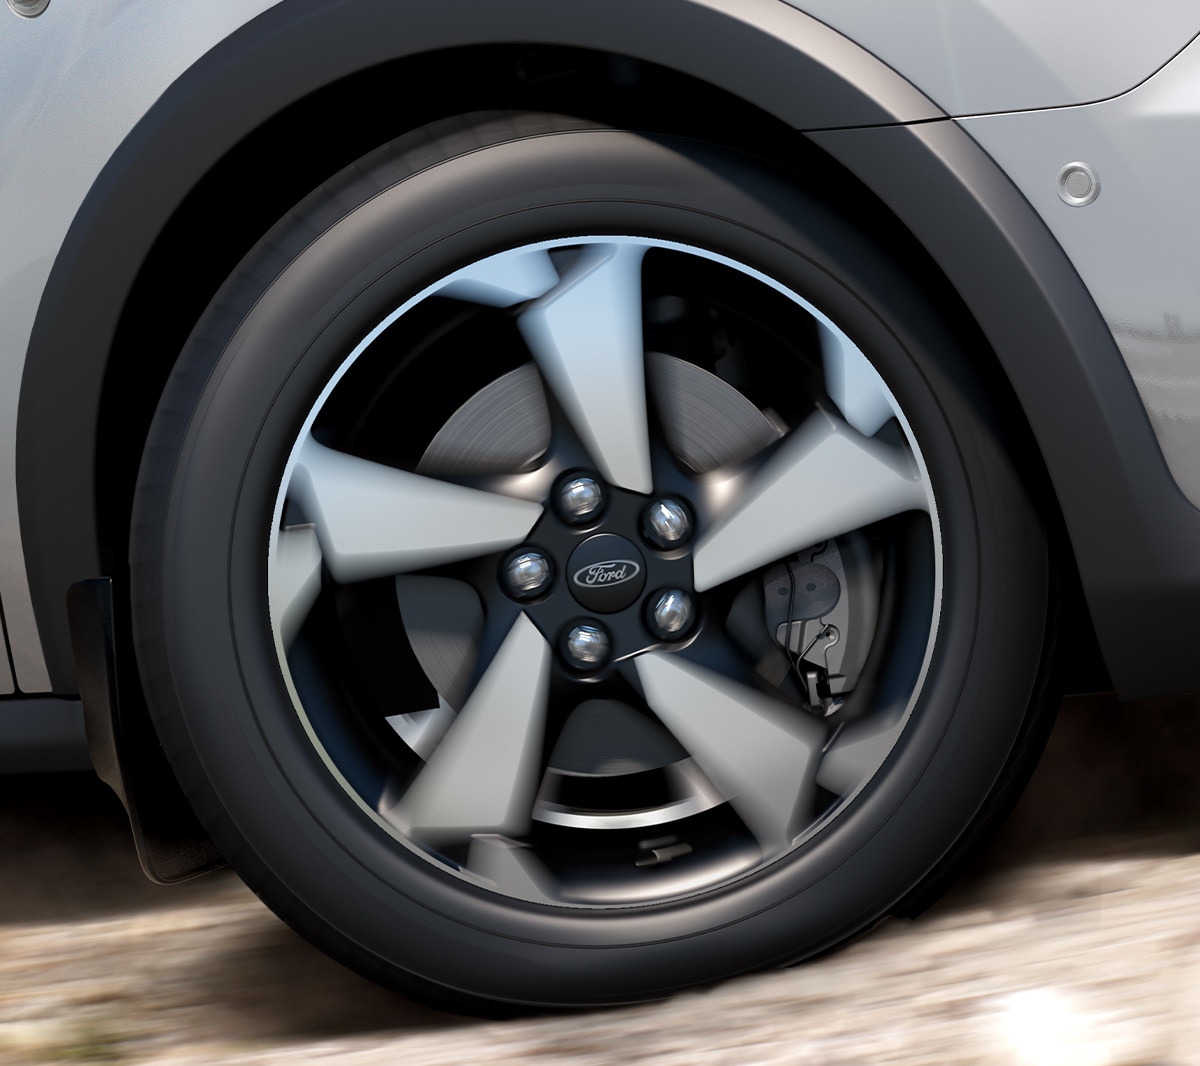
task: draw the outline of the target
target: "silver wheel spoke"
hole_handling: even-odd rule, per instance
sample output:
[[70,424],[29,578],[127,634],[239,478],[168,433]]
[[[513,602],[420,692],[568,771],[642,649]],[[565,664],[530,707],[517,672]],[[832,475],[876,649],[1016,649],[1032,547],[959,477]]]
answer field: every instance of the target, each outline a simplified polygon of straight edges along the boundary
[[762,469],[751,479],[713,528],[698,541],[694,557],[695,587],[702,591],[806,547],[909,510],[929,510],[925,484],[906,452],[857,433],[840,421],[818,411],[792,434]]
[[634,660],[649,706],[690,753],[697,765],[727,799],[768,854],[787,848],[797,828],[811,819],[818,757],[827,735],[826,726],[795,709],[675,655],[654,652]]
[[824,788],[838,795],[845,795],[857,788],[875,773],[891,751],[906,721],[904,714],[906,701],[900,700],[896,706],[885,711],[879,711],[864,720],[851,723],[837,735],[824,754],[817,776],[817,782]]
[[524,615],[520,615],[491,663],[447,733],[398,804],[384,814],[410,834],[432,844],[465,839],[477,834],[493,833],[514,838],[528,831],[538,783],[551,651],[543,636]]
[[467,860],[467,869],[491,883],[494,888],[508,895],[534,902],[556,902],[553,878],[529,847],[496,834],[478,834],[472,837]]
[[636,492],[649,493],[652,488],[646,408],[641,292],[641,264],[645,248],[632,244],[613,244],[589,246],[561,285],[521,313],[518,325],[541,371],[598,468],[611,483]]
[[410,748],[423,759],[428,759],[457,716],[455,710],[439,694],[439,702],[436,707],[388,716],[386,721]]
[[529,250],[500,253],[475,263],[451,276],[437,294],[490,306],[507,307],[542,296],[557,284],[559,277],[546,250]]
[[281,529],[272,548],[273,555],[268,570],[268,598],[273,629],[278,643],[285,654],[290,647],[320,591],[320,572],[322,555],[315,529],[310,525]]
[[821,345],[827,392],[847,422],[864,436],[870,437],[877,433],[895,414],[889,390],[872,364],[845,334],[822,324],[820,328]]
[[302,447],[288,490],[316,530],[327,567],[337,582],[343,583],[426,568],[473,557],[520,543],[542,514],[542,505],[447,483],[364,460],[322,446],[310,437]]

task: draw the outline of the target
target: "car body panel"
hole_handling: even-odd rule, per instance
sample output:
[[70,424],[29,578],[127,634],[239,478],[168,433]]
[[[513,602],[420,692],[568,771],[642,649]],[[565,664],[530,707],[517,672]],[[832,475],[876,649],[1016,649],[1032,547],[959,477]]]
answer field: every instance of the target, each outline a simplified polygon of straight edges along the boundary
[[7,105],[0,114],[0,350],[0,516],[0,601],[4,605],[17,681],[24,692],[47,692],[51,687],[24,570],[15,471],[17,408],[29,337],[45,283],[63,241],[85,196],[112,153],[153,103],[184,69],[269,3],[222,0],[175,9],[171,20],[163,20],[161,5],[144,0],[99,0],[85,5],[52,4],[37,19],[18,19],[8,10],[0,12],[0,69],[5,75]]
[[85,5],[68,1],[52,5],[37,19],[16,19],[6,10],[0,23],[0,71],[17,92],[6,91],[6,99],[15,102],[0,117],[0,238],[0,407],[0,553],[0,601],[4,603],[13,661],[20,688],[30,694],[51,689],[33,608],[24,577],[23,542],[17,517],[16,450],[17,407],[30,333],[49,271],[80,205],[109,157],[163,91],[192,63],[269,3],[225,0],[192,5],[185,16],[164,21],[161,6],[147,0],[100,0]]
[[[1148,297],[1133,316],[1092,301],[1116,290],[1124,263],[1070,263],[1049,234],[1119,208],[1122,230],[1136,232],[1154,212],[1153,197],[1105,196],[1085,211],[1050,203],[1044,159],[1074,160],[1073,132],[1095,122],[1111,144],[1140,113],[1106,104],[951,123],[938,103],[946,100],[956,112],[1060,104],[1130,88],[1181,49],[1197,28],[1185,4],[1161,2],[1137,11],[1141,45],[1126,52],[1118,35],[1078,64],[1065,56],[1079,46],[1061,17],[1038,21],[1028,3],[962,5],[953,19],[936,3],[841,5],[795,0],[612,0],[604,2],[445,0],[175,4],[169,23],[150,0],[98,3],[81,17],[60,0],[38,19],[0,22],[0,70],[22,86],[21,105],[0,118],[0,467],[0,583],[17,686],[26,693],[75,690],[64,603],[65,587],[103,572],[94,528],[95,434],[105,362],[123,297],[160,230],[215,159],[278,110],[340,77],[400,57],[473,42],[532,41],[618,51],[705,78],[802,130],[849,168],[904,220],[947,272],[983,325],[1011,378],[1050,466],[1110,672],[1125,695],[1200,684],[1200,667],[1154,631],[1129,625],[1131,617],[1190,618],[1200,603],[1197,511],[1181,496],[1158,451],[1159,423],[1171,425],[1170,456],[1200,455],[1200,419],[1176,419],[1159,401],[1152,430],[1142,405],[1152,373],[1140,373],[1141,400],[1106,324],[1134,323],[1147,350],[1174,353],[1173,308],[1152,307],[1157,276],[1175,293],[1192,259],[1186,249],[1141,268]],[[980,68],[966,84],[923,25],[946,27],[953,48],[981,33],[1001,9],[1009,19],[1008,68]],[[1151,154],[1122,161],[1150,189],[1158,161],[1170,157],[1165,135]],[[1191,50],[1146,85],[1187,78],[1194,64]],[[1024,284],[1032,301],[1021,322],[1004,298]],[[1034,96],[999,94],[1000,74],[1020,88],[1024,71]],[[884,33],[897,10],[910,15],[917,32]],[[1025,121],[1048,131],[1035,149],[1021,144]],[[801,11],[858,33],[864,48]],[[1060,396],[1070,394],[1076,423],[1063,423]],[[1105,513],[1121,516],[1110,530],[1097,524]],[[1048,375],[1045,361],[1050,351],[1064,356]],[[994,149],[1008,176],[977,145]]]
[[[1194,42],[1175,60],[1136,89],[1113,100],[1074,108],[961,119],[958,123],[979,142],[1019,186],[1070,257],[1097,302],[1123,354],[1173,476],[1191,502],[1200,506],[1200,298],[1200,206],[1195,195],[1195,177],[1200,171],[1200,42]],[[1100,193],[1092,203],[1076,208],[1060,199],[1055,176],[1072,161],[1088,162],[1100,181]]]
[[[1200,688],[1200,676],[1193,652],[1195,611],[1200,604],[1200,513],[1184,496],[1170,474],[1139,396],[1108,328],[1060,247],[1015,187],[973,140],[959,140],[962,131],[955,123],[929,123],[912,126],[814,133],[814,140],[853,169],[864,172],[884,156],[892,163],[894,178],[880,193],[954,278],[959,291],[998,352],[1039,444],[1066,524],[1096,632],[1113,685],[1125,699]],[[1152,626],[1130,625],[1132,618],[1153,618]],[[938,180],[949,169],[957,181]]]
[[910,80],[949,114],[960,115],[1067,106],[1109,98],[1130,90],[1169,61],[1200,29],[1196,6],[1189,0],[1152,0],[1140,4],[1121,0],[1100,0],[1084,7],[1068,4],[1048,4],[1041,0],[909,0],[905,2],[847,3],[843,0],[788,0],[869,49]]

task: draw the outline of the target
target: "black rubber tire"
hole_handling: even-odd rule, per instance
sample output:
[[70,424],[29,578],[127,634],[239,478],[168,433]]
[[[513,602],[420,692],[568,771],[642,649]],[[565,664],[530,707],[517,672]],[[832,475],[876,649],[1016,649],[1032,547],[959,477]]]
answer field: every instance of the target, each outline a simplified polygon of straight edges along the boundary
[[[485,115],[439,124],[382,148],[311,195],[262,240],[215,299],[177,362],[150,433],[138,481],[131,545],[133,623],[142,681],[163,745],[199,817],[240,875],[288,923],[331,955],[376,979],[421,995],[542,1005],[609,1004],[641,1000],[814,954],[877,922],[934,872],[998,785],[1023,770],[1008,761],[1017,738],[1031,732],[1030,704],[1046,664],[1049,569],[1045,532],[1002,443],[1004,422],[953,332],[899,263],[805,190],[800,179],[705,144],[600,128],[550,115]],[[517,244],[579,233],[639,234],[708,247],[779,279],[827,311],[874,361],[915,428],[936,490],[943,538],[944,592],[935,650],[917,708],[884,766],[828,829],[776,863],[725,887],[671,903],[592,911],[521,903],[445,875],[389,838],[337,785],[306,736],[280,676],[266,608],[266,536],[284,462],[300,422],[361,331],[425,285],[474,259]]]

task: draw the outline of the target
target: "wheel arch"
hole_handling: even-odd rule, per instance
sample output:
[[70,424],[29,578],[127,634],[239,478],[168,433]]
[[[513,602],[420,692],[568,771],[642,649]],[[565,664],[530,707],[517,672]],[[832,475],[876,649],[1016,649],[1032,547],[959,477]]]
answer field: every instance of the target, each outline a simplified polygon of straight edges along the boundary
[[[787,156],[800,130],[881,198],[953,278],[1012,382],[1050,465],[1112,677],[1132,695],[1162,682],[1144,680],[1147,658],[1131,645],[1126,613],[1146,592],[1169,589],[1172,569],[1150,549],[1165,537],[1130,508],[1149,497],[1178,510],[1166,537],[1179,558],[1186,520],[1118,351],[1075,272],[1027,203],[969,138],[891,69],[820,23],[775,0],[610,0],[566,5],[548,0],[517,0],[502,7],[483,0],[426,0],[400,5],[381,0],[285,0],[237,31],[180,77],[149,111],[106,165],[78,213],[50,275],[31,339],[20,398],[17,469],[27,570],[53,689],[66,692],[75,686],[64,599],[71,583],[124,568],[122,517],[129,515],[120,482],[110,493],[108,471],[137,458],[153,399],[197,307],[175,308],[161,320],[146,279],[194,268],[201,307],[225,273],[283,209],[356,153],[442,114],[422,109],[421,99],[449,87],[478,107],[555,100],[555,56],[594,57],[608,72],[576,83],[618,85],[639,61],[743,103],[738,117],[758,116],[776,154]],[[233,237],[206,232],[195,221],[238,184],[236,168],[270,159],[273,147],[311,131],[314,118],[339,133],[338,146],[305,169],[273,168],[267,194],[246,179]],[[1061,386],[1073,390],[1078,441],[1071,439],[1037,381],[1039,353],[1066,352]],[[340,121],[362,87],[413,95],[368,122]],[[1094,532],[1097,507],[1113,500],[1126,518],[1117,548]],[[508,91],[473,97],[462,89],[482,68]],[[1183,655],[1167,685],[1200,688]],[[1018,324],[998,292],[1020,292],[1029,303]],[[1200,604],[1200,560],[1177,606]],[[1138,479],[1138,459],[1163,468],[1163,479]],[[934,204],[953,204],[955,241]],[[964,242],[991,251],[987,262],[962,255]],[[1114,581],[1111,574],[1115,549],[1132,562]],[[122,389],[133,389],[135,416],[125,418]],[[511,66],[520,60],[535,64],[522,83]],[[506,64],[507,82],[479,59]],[[162,340],[162,360],[144,348],[148,340]],[[1125,480],[1104,486],[1106,468]]]

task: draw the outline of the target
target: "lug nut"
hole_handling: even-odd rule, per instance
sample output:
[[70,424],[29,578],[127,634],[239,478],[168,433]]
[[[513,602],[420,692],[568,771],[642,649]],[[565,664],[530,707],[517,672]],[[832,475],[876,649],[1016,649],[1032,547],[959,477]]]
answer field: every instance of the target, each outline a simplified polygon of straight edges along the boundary
[[504,579],[509,595],[520,600],[530,600],[541,594],[549,585],[553,576],[553,568],[549,559],[538,551],[524,551],[510,557],[504,567]]
[[577,624],[570,630],[565,639],[565,646],[567,654],[575,666],[589,670],[598,668],[606,662],[611,652],[611,642],[607,633],[596,624]]
[[677,499],[667,497],[650,503],[643,516],[642,529],[644,537],[657,548],[666,549],[677,547],[689,537],[692,531],[692,521],[686,506]]
[[600,483],[590,476],[582,475],[571,478],[560,487],[558,499],[560,510],[567,521],[577,524],[583,524],[599,513],[604,503],[604,492]]
[[677,589],[668,589],[652,595],[647,602],[647,620],[650,627],[657,636],[665,640],[681,640],[690,630],[695,618],[695,608],[691,597],[684,591]]

